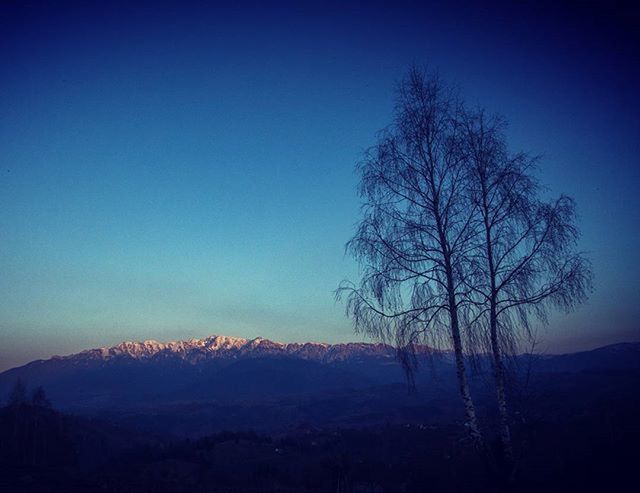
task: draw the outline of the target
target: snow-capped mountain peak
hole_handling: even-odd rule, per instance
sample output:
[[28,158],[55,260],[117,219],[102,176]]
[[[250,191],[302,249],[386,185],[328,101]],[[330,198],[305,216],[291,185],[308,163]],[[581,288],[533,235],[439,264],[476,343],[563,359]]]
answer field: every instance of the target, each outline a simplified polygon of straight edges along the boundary
[[[353,343],[335,344],[308,342],[304,343],[282,343],[259,337],[251,339],[220,335],[213,335],[205,338],[179,341],[160,342],[152,339],[139,342],[133,341],[125,341],[113,346],[86,350],[79,353],[63,357],[62,359],[96,359],[106,361],[117,358],[127,358],[137,360],[145,360],[162,357],[179,358],[190,363],[196,363],[203,360],[216,358],[227,359],[247,358],[267,356],[272,357],[293,357],[322,362],[327,362],[366,357],[380,357],[391,358],[395,357],[395,350],[388,345],[368,343]],[[425,347],[417,349],[424,351],[429,349]]]

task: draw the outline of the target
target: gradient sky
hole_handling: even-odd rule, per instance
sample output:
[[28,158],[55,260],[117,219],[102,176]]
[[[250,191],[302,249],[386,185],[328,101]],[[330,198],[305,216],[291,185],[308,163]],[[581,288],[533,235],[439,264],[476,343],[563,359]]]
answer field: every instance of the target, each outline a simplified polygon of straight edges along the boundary
[[333,342],[356,339],[341,304],[335,304],[332,292],[343,278],[356,278],[357,268],[343,253],[358,217],[357,177],[352,166],[391,118],[394,85],[412,63],[433,67],[472,104],[480,104],[507,117],[512,148],[544,155],[539,174],[552,193],[566,193],[577,198],[583,235],[580,247],[589,252],[594,264],[595,290],[589,302],[571,315],[558,314],[540,334],[542,350],[571,351],[624,340],[639,340],[640,164],[638,104],[638,11],[628,8],[616,11],[599,4],[577,3],[560,8],[542,3],[446,7],[394,2],[393,9],[374,2],[281,4],[272,6],[176,2],[14,2],[0,4],[0,370],[37,358],[130,340],[199,338],[213,333],[289,341],[319,340]]

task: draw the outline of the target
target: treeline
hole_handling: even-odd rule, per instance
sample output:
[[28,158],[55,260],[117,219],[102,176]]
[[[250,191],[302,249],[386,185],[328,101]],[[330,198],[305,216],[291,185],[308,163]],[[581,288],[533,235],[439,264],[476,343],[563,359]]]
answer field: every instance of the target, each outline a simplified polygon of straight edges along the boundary
[[43,388],[38,387],[28,394],[26,385],[19,379],[10,394],[5,408],[0,409],[0,461],[4,466],[35,467],[73,465],[76,460],[76,451],[70,437],[69,423],[65,416],[53,410]]
[[21,379],[17,379],[9,395],[7,402],[7,406],[13,408],[28,405],[41,408],[51,408],[51,403],[47,397],[44,388],[41,386],[36,387],[29,396],[27,390],[27,386]]

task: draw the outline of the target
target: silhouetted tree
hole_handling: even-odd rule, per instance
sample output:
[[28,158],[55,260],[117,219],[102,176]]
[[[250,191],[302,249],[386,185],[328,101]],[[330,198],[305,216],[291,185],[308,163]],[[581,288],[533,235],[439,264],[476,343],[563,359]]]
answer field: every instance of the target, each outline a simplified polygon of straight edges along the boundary
[[364,199],[363,216],[353,238],[347,243],[347,249],[360,263],[363,272],[359,285],[343,282],[338,290],[338,296],[347,293],[347,314],[352,318],[355,329],[384,340],[393,341],[398,348],[401,360],[410,377],[416,363],[414,349],[416,343],[425,342],[437,345],[444,334],[453,348],[460,394],[464,404],[468,432],[476,448],[483,448],[483,438],[479,427],[467,377],[462,334],[464,307],[467,297],[466,274],[467,256],[474,243],[473,221],[476,216],[469,206],[465,192],[467,167],[462,153],[464,129],[460,124],[462,107],[459,100],[437,79],[414,68],[399,85],[393,124],[381,134],[378,143],[367,152],[358,169],[361,176],[360,195]]
[[26,386],[22,380],[23,379],[18,378],[15,383],[9,395],[8,400],[8,406],[13,407],[20,406],[26,404],[27,400],[26,393]]
[[51,403],[47,397],[44,390],[42,386],[38,386],[32,393],[31,398],[31,405],[38,407],[49,408],[51,407]]
[[541,188],[532,171],[535,160],[524,154],[509,154],[501,118],[487,118],[483,111],[470,112],[437,78],[413,69],[399,86],[393,124],[385,130],[357,168],[361,175],[360,194],[364,200],[363,217],[346,249],[359,261],[363,273],[358,285],[342,282],[337,294],[347,293],[347,310],[356,330],[395,344],[411,382],[415,361],[414,345],[421,342],[437,344],[445,333],[453,348],[460,391],[465,407],[468,431],[478,449],[483,443],[466,375],[465,352],[487,349],[492,355],[503,457],[511,465],[513,457],[506,397],[505,354],[513,352],[520,337],[529,337],[531,318],[546,321],[547,309],[552,306],[570,309],[585,298],[591,283],[590,263],[576,249],[575,202],[565,195],[550,203],[540,199]]
[[574,251],[578,232],[575,225],[575,208],[573,200],[564,195],[551,202],[540,201],[540,185],[531,173],[535,160],[525,154],[510,155],[507,148],[503,120],[497,117],[488,118],[483,111],[465,112],[463,120],[465,130],[464,151],[469,170],[465,175],[467,179],[468,207],[477,212],[477,220],[472,222],[477,233],[474,237],[477,244],[473,254],[468,257],[472,264],[464,281],[475,302],[475,321],[481,329],[477,341],[483,343],[492,355],[496,392],[500,421],[500,435],[504,457],[508,465],[512,465],[513,457],[506,398],[504,352],[513,352],[520,337],[530,337],[530,316],[546,321],[546,309],[553,305],[568,309],[585,298],[591,279],[589,263],[582,254]]

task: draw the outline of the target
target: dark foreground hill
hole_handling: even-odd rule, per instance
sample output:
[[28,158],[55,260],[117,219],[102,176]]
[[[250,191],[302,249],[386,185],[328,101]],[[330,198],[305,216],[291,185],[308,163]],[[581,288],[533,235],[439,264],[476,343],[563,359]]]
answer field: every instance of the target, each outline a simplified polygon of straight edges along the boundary
[[[15,492],[281,492],[467,492],[494,491],[495,479],[490,467],[473,452],[466,441],[451,363],[446,353],[438,353],[417,377],[417,392],[409,394],[392,349],[382,345],[280,345],[268,342],[227,339],[170,346],[157,343],[127,344],[34,363],[1,374],[0,382],[6,392],[20,377],[32,388],[43,385],[58,411],[50,408],[46,399],[20,401],[0,410],[0,491]],[[625,491],[634,478],[640,429],[640,365],[638,344],[620,344],[582,353],[555,356],[526,354],[513,359],[509,393],[518,467],[513,488],[524,493],[544,491]],[[480,358],[473,382],[479,411],[490,443],[495,443],[495,411],[490,374]]]
[[[102,420],[71,416],[46,408],[26,404],[0,409],[0,492],[137,492],[170,493],[185,492],[236,493],[351,492],[389,493],[404,492],[474,492],[495,491],[495,476],[471,449],[454,414],[450,419],[431,420],[429,413],[418,412],[414,423],[383,423],[354,426],[327,426],[299,425],[285,432],[260,433],[250,429],[209,434],[195,439],[183,439],[142,432],[135,427],[117,426]],[[638,387],[640,371],[604,372],[597,370],[570,375],[550,373],[534,380],[527,399],[514,414],[513,428],[518,468],[512,490],[526,493],[580,491],[631,491],[636,478],[637,443],[640,438]],[[491,427],[484,430],[491,437]]]

